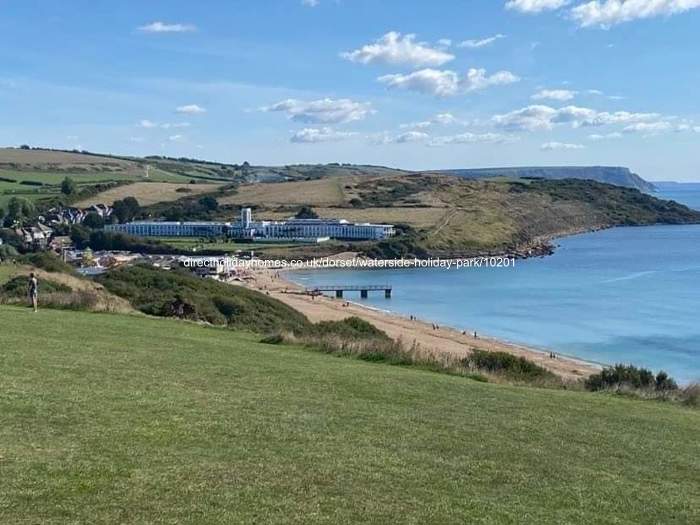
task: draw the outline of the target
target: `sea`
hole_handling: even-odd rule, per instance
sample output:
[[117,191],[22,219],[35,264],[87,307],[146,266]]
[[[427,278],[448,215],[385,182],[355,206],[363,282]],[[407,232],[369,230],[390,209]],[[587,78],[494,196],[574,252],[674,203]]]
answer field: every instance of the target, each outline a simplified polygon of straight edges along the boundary
[[[557,248],[553,256],[516,261],[515,266],[450,269],[299,270],[288,273],[291,280],[306,286],[334,284],[390,284],[393,289],[392,298],[386,299],[383,293],[371,292],[368,298],[361,300],[358,293],[346,292],[346,299],[379,309],[469,331],[600,364],[630,363],[657,371],[664,370],[683,383],[700,380],[700,226],[673,226],[625,227],[557,239]],[[700,209],[700,184],[661,184],[657,195]]]

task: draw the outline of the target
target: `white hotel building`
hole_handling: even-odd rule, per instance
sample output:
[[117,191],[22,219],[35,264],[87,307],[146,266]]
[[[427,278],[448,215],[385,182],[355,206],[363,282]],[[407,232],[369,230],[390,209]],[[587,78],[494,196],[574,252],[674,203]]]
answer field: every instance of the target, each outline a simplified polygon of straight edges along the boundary
[[145,237],[219,237],[226,236],[239,239],[260,240],[268,239],[306,242],[330,239],[353,240],[381,240],[393,236],[395,232],[393,224],[352,223],[342,219],[291,219],[284,221],[253,221],[251,208],[242,208],[239,222],[234,223],[212,222],[177,222],[139,221],[126,224],[106,225],[105,231],[120,232]]

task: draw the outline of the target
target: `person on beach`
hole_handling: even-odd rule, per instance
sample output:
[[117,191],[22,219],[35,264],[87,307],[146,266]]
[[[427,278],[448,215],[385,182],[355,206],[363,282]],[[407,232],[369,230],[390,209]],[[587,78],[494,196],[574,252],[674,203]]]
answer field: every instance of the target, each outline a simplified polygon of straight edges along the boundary
[[28,283],[28,295],[30,304],[33,308],[33,312],[37,312],[38,308],[38,281],[34,273],[30,273],[30,277]]

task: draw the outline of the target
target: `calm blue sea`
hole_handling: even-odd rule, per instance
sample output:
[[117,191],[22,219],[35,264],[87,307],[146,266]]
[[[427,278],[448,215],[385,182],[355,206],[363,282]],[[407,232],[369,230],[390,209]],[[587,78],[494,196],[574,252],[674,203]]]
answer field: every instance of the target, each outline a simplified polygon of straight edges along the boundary
[[[700,380],[700,226],[656,226],[641,228],[621,228],[560,239],[554,256],[517,262],[515,268],[488,268],[455,270],[415,269],[355,271],[343,270],[299,271],[290,273],[292,280],[305,285],[390,283],[394,289],[392,299],[385,299],[380,292],[362,302],[370,306],[463,329],[474,330],[491,336],[601,363],[629,362],[656,370],[664,369],[681,381]],[[360,301],[359,297],[347,294],[349,300]],[[700,208],[700,198],[697,203],[687,202]]]

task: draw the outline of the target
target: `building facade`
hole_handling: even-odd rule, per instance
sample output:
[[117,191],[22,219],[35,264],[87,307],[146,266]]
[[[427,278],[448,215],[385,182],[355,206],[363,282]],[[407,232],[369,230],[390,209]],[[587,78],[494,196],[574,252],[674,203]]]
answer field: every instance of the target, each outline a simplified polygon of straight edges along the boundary
[[118,232],[141,237],[216,237],[229,235],[231,227],[231,223],[209,222],[178,222],[156,221],[136,221],[131,223],[121,224],[111,224],[105,226],[105,230],[111,232]]
[[177,222],[139,221],[126,224],[106,225],[104,230],[146,237],[158,236],[163,237],[219,237],[223,236],[249,240],[280,239],[292,241],[299,240],[318,240],[327,238],[345,240],[380,240],[393,236],[395,232],[393,224],[352,223],[342,219],[291,219],[283,221],[253,221],[251,208],[242,208],[239,222],[233,223],[211,222]]

